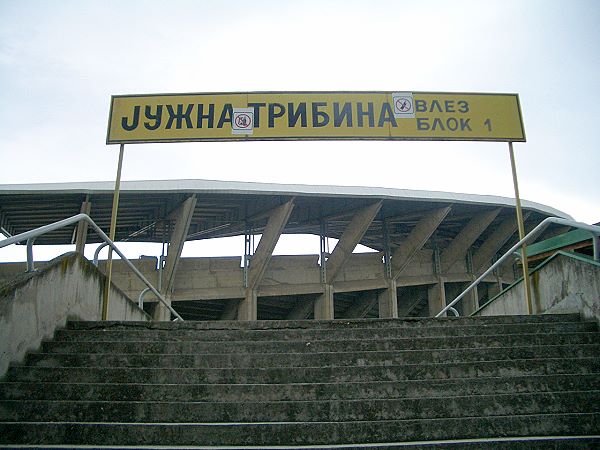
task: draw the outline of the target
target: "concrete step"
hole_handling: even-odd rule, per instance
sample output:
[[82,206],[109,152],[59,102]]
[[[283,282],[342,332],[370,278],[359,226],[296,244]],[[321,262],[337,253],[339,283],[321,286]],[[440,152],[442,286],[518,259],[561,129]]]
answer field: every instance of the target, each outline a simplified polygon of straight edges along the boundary
[[341,328],[345,329],[352,328],[428,327],[443,326],[472,325],[510,324],[525,323],[529,324],[542,323],[548,325],[557,322],[581,322],[580,314],[545,314],[543,315],[516,315],[504,316],[444,317],[440,318],[426,317],[421,318],[379,319],[346,319],[324,320],[268,320],[246,321],[199,321],[173,322],[100,321],[68,321],[66,328],[73,330],[115,329],[130,329],[134,327],[145,329],[179,330],[183,328],[187,330],[262,330],[309,329],[313,330],[320,329],[328,330]]
[[580,390],[600,390],[600,376],[593,374],[584,375],[572,374],[556,375],[558,374],[513,377],[490,377],[457,379],[393,381],[383,381],[336,383],[238,384],[189,384],[184,386],[176,384],[141,384],[50,382],[39,383],[21,382],[0,382],[0,399],[9,400],[34,400],[97,401],[116,398],[120,401],[199,401],[220,402],[253,401],[258,398],[265,402],[286,401],[381,399],[444,397],[448,395],[484,395],[541,392],[558,392]]
[[[355,444],[307,446],[301,445],[278,445],[274,446],[266,445],[259,446],[263,450],[321,449],[352,450],[359,448],[396,449],[411,450],[435,449],[486,450],[587,450],[600,448],[600,437],[590,436],[586,437],[576,436],[538,436],[534,437],[513,437],[481,438],[423,441],[396,443]],[[184,449],[191,450],[206,450],[207,448],[237,450],[257,449],[257,446],[221,446],[213,447],[187,445]],[[164,450],[175,450],[181,447],[165,445],[134,445],[135,449]],[[101,448],[105,450],[122,450],[123,446],[103,445],[95,448]],[[69,445],[68,449],[84,449],[88,450],[91,446],[84,445]],[[40,449],[47,450],[46,445],[26,445],[26,449]],[[4,446],[0,444],[0,448],[14,448],[11,446]],[[65,446],[54,446],[51,448],[61,448]]]
[[48,445],[71,446],[75,445],[110,446],[175,445],[180,446],[219,446],[229,448],[233,446],[277,446],[312,445],[361,444],[395,442],[400,443],[415,441],[480,438],[484,434],[499,436],[591,436],[597,438],[600,414],[596,413],[572,414],[541,414],[518,416],[472,417],[416,420],[397,420],[362,422],[358,421],[341,422],[225,423],[159,423],[155,424],[135,423],[53,422],[0,422],[0,444],[16,445],[41,443]]
[[467,417],[511,415],[600,412],[600,391],[568,391],[563,392],[467,396],[448,396],[444,398],[425,398],[297,401],[267,402],[263,401],[245,402],[171,402],[167,400],[160,402],[127,402],[111,400],[101,401],[10,400],[0,400],[0,421],[52,422],[67,421],[118,422],[171,423],[256,422],[302,422],[402,420]]
[[256,448],[306,446],[346,448],[375,447],[427,448],[438,445],[447,448],[523,449],[548,448],[591,448],[600,441],[600,334],[595,323],[582,323],[577,315],[475,318],[241,322],[133,323],[112,322],[70,323],[38,352],[30,354],[23,365],[11,367],[0,387],[0,446],[61,447],[96,446],[127,447]]
[[452,363],[476,361],[499,361],[519,359],[556,358],[576,358],[595,357],[600,355],[600,344],[585,344],[574,347],[570,345],[557,345],[460,349],[445,349],[351,352],[290,353],[220,354],[105,354],[98,353],[84,354],[33,353],[26,358],[26,365],[37,367],[129,367],[215,368],[326,367],[359,366],[385,366],[427,363]]
[[[321,445],[317,446],[311,445],[278,445],[274,446],[266,445],[259,446],[263,450],[278,450],[321,449],[352,450],[363,448],[418,450],[429,449],[492,450],[587,450],[600,448],[600,437],[592,436],[538,436],[534,437],[511,437],[477,438],[425,441],[417,441],[397,443],[349,444]],[[257,446],[202,446],[188,445],[183,448],[190,450],[206,450],[207,448],[237,450],[257,449]],[[177,450],[182,447],[167,445],[138,445],[132,446],[136,449],[161,450]],[[107,450],[122,450],[124,446],[106,445],[92,447]],[[29,444],[20,448],[48,450],[47,445],[36,445]],[[76,445],[70,444],[68,449],[84,449],[89,450],[90,446],[84,444]],[[0,448],[15,448],[0,444]],[[59,445],[50,448],[65,448]]]
[[574,347],[579,345],[600,343],[600,333],[580,332],[582,333],[523,334],[458,336],[451,339],[444,337],[422,337],[418,339],[413,338],[320,340],[256,341],[229,341],[223,342],[207,341],[178,341],[162,342],[140,341],[47,341],[42,344],[42,353],[99,353],[120,354],[133,353],[156,354],[179,353],[187,354],[228,353],[295,353],[367,351],[413,350],[455,348],[487,348],[511,346],[540,345],[570,345]]
[[163,384],[167,383],[196,384],[243,384],[266,383],[271,384],[294,383],[390,381],[485,377],[496,376],[515,376],[557,374],[600,374],[600,359],[596,357],[565,359],[558,358],[534,359],[519,359],[500,361],[481,361],[437,364],[429,363],[377,366],[298,367],[244,368],[147,368],[93,367],[46,367],[14,366],[8,370],[7,381],[51,382],[60,380],[83,383],[144,383]]
[[359,323],[364,327],[345,328],[341,322],[338,327],[329,329],[314,328],[250,329],[199,329],[185,322],[180,324],[180,328],[155,328],[159,325],[143,325],[135,323],[129,327],[120,323],[114,327],[93,328],[89,330],[75,329],[58,330],[55,335],[56,341],[160,341],[260,341],[337,340],[352,339],[356,340],[371,339],[390,339],[406,337],[442,337],[517,334],[537,334],[597,332],[597,324],[590,322],[554,322],[516,323],[501,324],[495,323],[457,326],[445,321],[440,325],[426,326],[417,320],[406,323],[384,322],[392,326],[382,327],[369,327],[363,322]]

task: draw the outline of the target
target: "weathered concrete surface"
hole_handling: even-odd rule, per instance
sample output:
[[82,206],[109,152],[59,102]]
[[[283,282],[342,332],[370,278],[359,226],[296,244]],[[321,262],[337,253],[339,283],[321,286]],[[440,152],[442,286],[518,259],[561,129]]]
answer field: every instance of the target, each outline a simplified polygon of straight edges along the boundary
[[[243,285],[243,273],[240,257],[208,257],[206,258],[181,258],[176,276],[172,297],[172,301],[230,299],[235,298],[242,299],[246,297],[246,291]],[[319,255],[295,255],[293,256],[273,256],[269,262],[261,282],[256,289],[259,297],[287,295],[318,294],[323,292],[324,288],[320,281]],[[385,272],[381,253],[358,253],[351,256],[340,271],[333,284],[335,292],[351,292],[376,289],[387,289],[389,284],[385,277]],[[397,287],[434,284],[437,279],[432,265],[433,253],[430,249],[423,249],[414,255],[397,280]],[[113,262],[113,282],[132,299],[136,299],[145,286],[118,260]],[[461,261],[453,266],[453,272],[444,275],[445,281],[450,283],[471,281],[472,277],[467,271],[465,262]],[[158,273],[154,260],[139,260],[132,263],[156,286],[158,282]],[[514,282],[513,270],[502,270],[501,275],[505,284]],[[153,296],[149,294],[145,299],[153,301]],[[489,277],[489,282],[495,281],[495,277]],[[102,261],[99,268],[105,267]]]
[[[375,291],[382,293],[379,306],[380,317],[397,317],[398,298],[405,298],[408,293],[415,294],[411,287],[423,286],[425,299],[427,289],[441,280],[448,289],[446,296],[448,301],[452,300],[453,284],[463,287],[464,283],[472,281],[474,275],[468,270],[465,258],[459,258],[449,272],[438,274],[434,269],[433,250],[425,248],[411,254],[410,261],[403,265],[401,275],[395,278],[396,288],[395,292],[386,276],[382,252],[351,254],[328,289],[329,295],[358,292]],[[237,304],[251,298],[244,286],[243,270],[240,257],[180,258],[170,298],[173,302],[179,302],[203,300],[231,302],[237,300],[236,304],[228,309],[223,319],[237,319]],[[276,296],[322,295],[327,289],[321,282],[319,255],[301,255],[285,256],[271,256],[260,281],[252,292],[258,299]],[[121,260],[114,260],[112,282],[135,302],[146,287]],[[157,258],[143,258],[132,262],[154,286],[159,287],[159,275]],[[506,286],[515,280],[512,265],[499,269],[498,276],[490,275],[485,281],[490,284],[501,282]],[[25,263],[0,264],[0,281],[7,274],[13,275],[25,270]],[[290,318],[307,318],[313,310],[311,302],[310,308],[290,312]],[[150,292],[145,297],[145,302],[155,302],[156,298]],[[325,318],[332,318],[331,311],[327,310]],[[435,307],[436,313],[443,307],[441,303]],[[105,263],[100,261],[100,270],[104,271]],[[487,297],[487,288],[480,292]],[[250,321],[254,314],[244,316]],[[329,297],[328,308],[333,307]]]
[[[600,322],[600,265],[586,258],[563,252],[557,254],[533,272],[530,279],[534,314],[547,313],[581,313],[585,319],[593,319]],[[527,314],[527,306],[525,300],[523,283],[520,281],[510,287],[490,302],[480,308],[475,314],[487,316],[494,315],[510,315]]]
[[[137,300],[140,294],[146,287],[142,281],[132,272],[122,260],[118,259],[113,261],[112,272],[112,283],[124,292],[124,294],[131,299]],[[157,267],[158,263],[156,258],[142,258],[144,259],[133,260],[130,262],[156,287],[158,287],[158,272]],[[105,274],[106,268],[106,261],[100,261],[99,266],[100,272]],[[150,293],[145,298],[150,298],[155,297]]]
[[[38,348],[42,340],[51,338],[57,328],[64,327],[67,320],[100,320],[105,277],[88,261],[76,253],[70,253],[53,260],[38,272],[23,274],[0,288],[0,377],[4,375],[10,362],[20,362],[28,351]],[[149,320],[149,317],[121,292],[113,287],[110,297],[109,320]]]
[[[482,443],[481,449],[515,449],[514,445],[491,445],[496,439],[545,439],[544,446],[518,446],[523,449],[594,448],[589,442],[597,437],[600,415],[599,336],[597,323],[582,321],[578,314],[520,316],[358,320],[152,322],[70,322],[36,353],[30,353],[23,365],[11,367],[5,380],[0,383],[0,446],[30,445],[71,447],[82,445],[177,447],[302,447],[371,448],[383,443],[395,448],[419,441],[419,448],[436,447],[440,440],[469,439]],[[587,446],[575,447],[564,439],[584,439]]]
[[[4,263],[0,264],[0,285],[4,284],[9,282],[15,278],[23,275],[23,273],[27,271],[27,264],[24,260],[23,262],[12,262]],[[35,261],[35,269],[41,269],[48,263],[44,262],[39,262]],[[25,255],[25,250],[23,250],[23,255]]]

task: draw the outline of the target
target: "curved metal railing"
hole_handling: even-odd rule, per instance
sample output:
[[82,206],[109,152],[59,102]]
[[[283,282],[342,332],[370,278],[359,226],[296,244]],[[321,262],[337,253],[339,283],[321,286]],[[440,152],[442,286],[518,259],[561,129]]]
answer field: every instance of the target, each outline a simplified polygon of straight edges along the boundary
[[458,296],[437,314],[435,317],[439,317],[449,310],[457,303],[500,265],[508,259],[516,251],[524,245],[530,242],[534,239],[538,237],[547,226],[552,223],[568,226],[585,230],[591,233],[593,241],[593,253],[595,262],[600,260],[600,226],[590,225],[580,222],[573,221],[556,217],[549,217],[545,219],[522,239],[510,249],[487,270],[472,283]]
[[[82,213],[71,217],[11,237],[0,242],[0,249],[19,242],[27,241],[27,267],[28,271],[34,270],[33,253],[32,249],[34,240],[38,237],[46,233],[83,221],[87,222],[105,243],[98,248],[102,248],[107,245],[114,251],[158,299],[177,318],[174,320],[179,320],[183,321],[183,319],[167,302],[163,296],[158,291],[144,276],[124,255],[116,246],[115,244],[87,214]],[[97,261],[98,250],[95,256],[95,264]]]

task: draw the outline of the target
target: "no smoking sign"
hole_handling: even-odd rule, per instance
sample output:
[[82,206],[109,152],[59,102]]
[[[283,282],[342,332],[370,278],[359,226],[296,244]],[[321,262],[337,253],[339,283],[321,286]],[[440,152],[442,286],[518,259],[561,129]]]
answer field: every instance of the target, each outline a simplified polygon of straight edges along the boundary
[[415,118],[414,101],[413,94],[405,92],[399,92],[397,93],[392,93],[392,103],[394,115],[395,118]]
[[233,108],[232,129],[232,134],[238,134],[251,135],[253,134],[254,118],[254,108]]

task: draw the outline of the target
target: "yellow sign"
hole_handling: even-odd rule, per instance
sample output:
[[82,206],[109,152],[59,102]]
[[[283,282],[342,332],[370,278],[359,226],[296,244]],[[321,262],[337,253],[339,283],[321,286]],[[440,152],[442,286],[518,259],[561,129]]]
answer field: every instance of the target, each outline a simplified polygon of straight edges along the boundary
[[254,93],[216,93],[112,96],[107,138],[107,144],[162,142],[242,140],[332,140],[354,139],[377,140],[446,140],[524,142],[525,137],[518,95],[513,94],[396,92],[258,92]]

